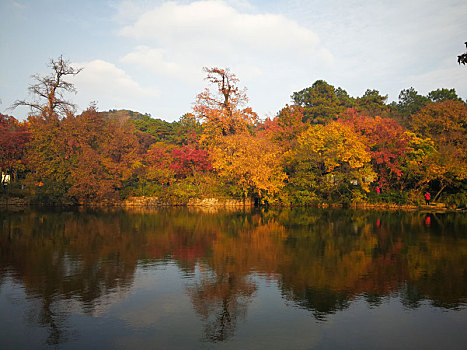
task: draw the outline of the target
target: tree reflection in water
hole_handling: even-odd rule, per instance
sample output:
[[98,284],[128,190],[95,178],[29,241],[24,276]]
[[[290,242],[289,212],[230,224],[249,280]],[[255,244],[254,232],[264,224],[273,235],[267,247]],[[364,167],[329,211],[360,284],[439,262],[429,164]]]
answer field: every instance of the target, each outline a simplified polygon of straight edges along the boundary
[[29,309],[29,321],[48,328],[48,345],[66,343],[71,336],[69,318],[77,310],[91,316],[103,311],[105,300],[119,294],[123,298],[131,290],[137,266],[156,261],[171,261],[192,278],[187,284],[186,289],[194,309],[203,322],[203,340],[209,342],[223,342],[233,337],[239,321],[246,320],[248,306],[256,296],[258,288],[258,274],[275,281],[284,298],[311,312],[318,321],[325,322],[328,314],[347,309],[354,299],[363,296],[370,306],[377,308],[385,297],[398,295],[405,307],[417,308],[427,299],[433,306],[454,310],[464,308],[467,298],[467,238],[464,231],[467,224],[466,215],[444,214],[431,215],[430,225],[426,224],[426,214],[324,210],[285,210],[262,212],[194,212],[184,209],[163,209],[150,212],[108,211],[30,211],[14,213],[0,213],[0,285],[10,278],[23,287],[30,300],[40,301],[40,306]]
[[102,297],[116,291],[127,290],[131,287],[137,262],[137,255],[135,249],[139,246],[137,237],[122,233],[120,223],[108,217],[77,212],[31,212],[25,215],[1,217],[3,223],[0,238],[1,253],[0,266],[0,285],[8,276],[24,287],[26,293],[32,300],[40,302],[40,306],[34,305],[28,313],[29,320],[49,329],[48,344],[55,345],[65,342],[68,338],[67,329],[67,319],[72,313],[77,303],[84,313],[91,315],[99,310]]
[[204,324],[204,335],[203,340],[213,342],[222,342],[234,335],[235,330],[238,319],[243,320],[246,316],[248,303],[250,303],[257,288],[254,282],[245,276],[237,276],[233,273],[220,273],[215,276],[205,276],[200,281],[187,288],[193,305],[197,313],[202,317]]

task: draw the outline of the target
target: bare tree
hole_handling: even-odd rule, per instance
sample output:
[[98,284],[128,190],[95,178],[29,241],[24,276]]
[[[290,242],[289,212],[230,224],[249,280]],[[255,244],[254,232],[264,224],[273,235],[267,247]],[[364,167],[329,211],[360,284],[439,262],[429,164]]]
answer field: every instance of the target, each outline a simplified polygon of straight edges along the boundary
[[75,110],[76,106],[65,99],[64,94],[67,92],[77,93],[74,85],[64,80],[65,76],[74,76],[81,72],[82,68],[75,68],[70,66],[70,62],[64,59],[61,55],[57,60],[51,59],[49,65],[53,72],[49,75],[41,77],[38,73],[31,76],[37,83],[30,85],[28,89],[34,99],[32,101],[24,100],[19,100],[15,101],[11,108],[15,108],[19,106],[29,106],[31,110],[40,112],[44,117],[48,117],[54,114],[58,115],[64,115],[68,112]]

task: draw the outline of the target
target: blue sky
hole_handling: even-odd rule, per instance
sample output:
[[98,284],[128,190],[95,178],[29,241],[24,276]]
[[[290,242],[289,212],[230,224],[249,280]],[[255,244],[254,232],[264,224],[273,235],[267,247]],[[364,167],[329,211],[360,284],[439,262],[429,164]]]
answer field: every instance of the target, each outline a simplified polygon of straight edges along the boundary
[[397,101],[400,90],[411,87],[423,94],[438,88],[454,88],[463,99],[467,99],[467,67],[457,65],[457,56],[465,51],[464,43],[467,39],[467,2],[462,0],[427,1],[417,0],[368,1],[362,0],[330,0],[326,1],[284,0],[275,1],[255,0],[158,1],[144,0],[0,0],[0,112],[24,119],[29,111],[25,108],[6,110],[15,100],[28,98],[27,86],[32,83],[31,74],[48,74],[47,62],[62,55],[84,71],[70,81],[76,85],[78,93],[69,97],[82,111],[94,100],[100,110],[117,109],[131,109],[170,121],[178,120],[181,115],[191,111],[197,95],[207,86],[202,70],[203,66],[229,67],[240,80],[240,86],[248,88],[249,104],[262,118],[274,116],[289,101],[292,93],[312,85],[319,78],[335,86],[344,88],[352,96],[360,96],[369,88],[378,90],[392,101]]

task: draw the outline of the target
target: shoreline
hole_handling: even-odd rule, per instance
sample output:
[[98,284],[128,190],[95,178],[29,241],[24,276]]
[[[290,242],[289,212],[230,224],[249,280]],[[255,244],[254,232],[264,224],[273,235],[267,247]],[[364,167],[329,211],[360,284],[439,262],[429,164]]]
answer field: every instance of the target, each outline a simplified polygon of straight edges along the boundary
[[[26,199],[13,197],[6,199],[0,199],[0,208],[44,207],[54,207],[58,208],[62,207],[91,208],[105,208],[109,207],[126,209],[137,208],[189,207],[193,208],[231,209],[254,208],[255,206],[254,200],[250,199],[245,200],[230,198],[192,198],[184,202],[166,201],[156,197],[133,197],[123,200],[102,201],[98,203],[74,204],[62,204],[31,203]],[[466,213],[467,209],[463,208],[449,208],[445,203],[433,203],[429,205],[414,205],[404,204],[400,205],[392,203],[352,203],[348,204],[338,203],[324,203],[308,206],[303,206],[302,208],[311,207],[309,208],[336,209],[340,208],[349,209],[374,210],[418,212],[449,212]],[[270,205],[270,207],[284,208],[288,207],[295,208],[299,206]]]

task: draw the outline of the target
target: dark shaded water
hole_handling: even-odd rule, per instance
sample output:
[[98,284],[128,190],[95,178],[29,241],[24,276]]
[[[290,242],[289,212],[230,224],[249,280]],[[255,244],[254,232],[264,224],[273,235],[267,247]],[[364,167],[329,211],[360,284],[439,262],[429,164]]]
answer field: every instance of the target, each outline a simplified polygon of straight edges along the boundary
[[0,349],[40,348],[108,348],[195,349],[200,348],[295,349],[462,349],[467,342],[467,216],[463,214],[391,213],[386,212],[333,210],[286,210],[262,212],[205,212],[183,208],[148,211],[68,211],[30,210],[0,213]]

